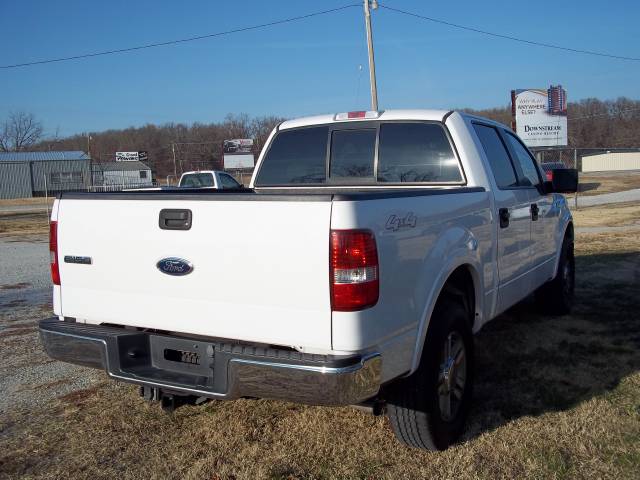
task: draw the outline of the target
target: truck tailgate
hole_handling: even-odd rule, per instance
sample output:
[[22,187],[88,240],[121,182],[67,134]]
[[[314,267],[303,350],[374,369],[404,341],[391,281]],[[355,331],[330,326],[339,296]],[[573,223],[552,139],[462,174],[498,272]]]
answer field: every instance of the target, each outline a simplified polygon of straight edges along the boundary
[[[121,199],[80,196],[59,201],[58,218],[58,242],[61,283],[61,314],[91,323],[109,323],[280,345],[331,348],[331,314],[329,284],[329,238],[331,201],[182,199]],[[159,214],[162,209],[189,209],[192,213],[192,227],[188,230],[164,230],[159,227]],[[193,272],[183,276],[167,275],[156,267],[160,259],[176,257],[192,262]],[[64,256],[91,257],[91,264],[67,263]]]

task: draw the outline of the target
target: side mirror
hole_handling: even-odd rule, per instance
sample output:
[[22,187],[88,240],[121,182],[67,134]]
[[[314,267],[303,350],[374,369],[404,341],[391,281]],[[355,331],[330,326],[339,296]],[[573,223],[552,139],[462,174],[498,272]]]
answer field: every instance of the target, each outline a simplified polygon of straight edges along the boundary
[[552,182],[545,182],[545,184],[550,183],[551,188],[546,190],[551,193],[575,193],[578,189],[578,173],[577,169],[553,169]]

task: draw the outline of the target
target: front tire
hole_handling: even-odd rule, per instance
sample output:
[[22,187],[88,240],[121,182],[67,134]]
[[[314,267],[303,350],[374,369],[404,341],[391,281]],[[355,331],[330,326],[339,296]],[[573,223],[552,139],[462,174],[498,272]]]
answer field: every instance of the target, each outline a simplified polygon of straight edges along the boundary
[[469,322],[469,314],[456,298],[439,300],[432,316],[419,367],[415,373],[392,386],[387,399],[387,414],[396,437],[402,442],[412,447],[430,450],[443,450],[456,441],[462,432],[470,409],[474,373],[473,362],[473,338]]
[[536,301],[542,308],[545,313],[552,315],[564,315],[570,313],[574,302],[575,280],[575,270],[574,243],[568,235],[564,238],[561,250],[557,273],[553,279],[546,283],[536,291]]

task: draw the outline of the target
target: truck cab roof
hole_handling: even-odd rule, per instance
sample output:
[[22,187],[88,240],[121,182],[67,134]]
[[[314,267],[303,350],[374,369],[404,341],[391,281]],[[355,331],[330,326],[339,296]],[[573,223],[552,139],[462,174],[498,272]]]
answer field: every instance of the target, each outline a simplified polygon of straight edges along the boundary
[[279,125],[279,130],[289,129],[322,124],[330,124],[336,122],[358,122],[375,120],[378,121],[409,121],[413,120],[420,121],[433,121],[444,122],[449,115],[456,113],[465,118],[481,121],[496,126],[505,127],[505,125],[487,118],[456,110],[424,109],[394,109],[390,110],[346,112],[310,116],[287,120]]
[[[376,120],[382,121],[397,120],[412,120],[441,121],[451,111],[443,110],[397,109],[399,110],[383,110],[376,112],[345,112],[304,117],[285,121],[280,125],[279,129],[288,129],[328,123],[348,121],[352,122]],[[359,114],[367,114],[366,117],[343,118],[350,114]]]

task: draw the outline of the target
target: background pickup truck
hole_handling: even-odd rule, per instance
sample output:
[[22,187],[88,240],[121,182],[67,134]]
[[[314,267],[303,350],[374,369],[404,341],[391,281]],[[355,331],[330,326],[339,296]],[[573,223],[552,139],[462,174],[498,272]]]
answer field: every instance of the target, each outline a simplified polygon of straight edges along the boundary
[[55,202],[51,220],[51,263],[55,317],[40,322],[41,339],[50,357],[105,370],[113,378],[141,385],[141,394],[168,407],[195,397],[222,399],[261,397],[324,405],[370,404],[376,413],[386,413],[399,440],[417,448],[444,449],[460,435],[470,406],[474,368],[472,335],[490,320],[536,290],[541,305],[556,314],[569,312],[573,296],[574,274],[572,218],[563,196],[555,193],[576,190],[577,172],[560,169],[549,183],[525,145],[502,124],[456,112],[417,110],[379,112],[354,112],[285,121],[273,131],[258,161],[249,189],[232,191],[195,189],[109,193],[65,193]]

